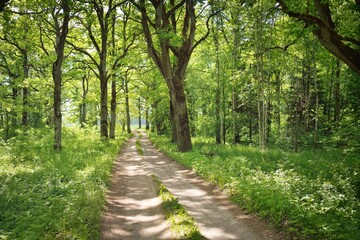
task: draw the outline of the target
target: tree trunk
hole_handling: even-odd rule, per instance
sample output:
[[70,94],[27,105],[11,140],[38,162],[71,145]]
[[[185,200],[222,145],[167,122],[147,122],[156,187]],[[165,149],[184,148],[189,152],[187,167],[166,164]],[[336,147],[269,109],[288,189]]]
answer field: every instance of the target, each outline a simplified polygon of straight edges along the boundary
[[252,124],[253,126],[252,121],[252,117],[250,114],[249,125],[249,140],[251,144],[252,142],[253,131]]
[[155,132],[155,127],[157,124],[157,104],[153,103],[151,106],[152,112],[152,118],[150,131],[153,132]]
[[[220,144],[221,142],[221,126],[222,128],[221,119],[221,103],[220,98],[221,100],[221,95],[220,82],[219,69],[217,69],[217,77],[216,82],[217,80],[216,93],[215,101],[216,109],[216,124],[215,135],[216,143]],[[218,62],[218,58],[217,56],[217,60]]]
[[146,130],[150,130],[150,126],[149,115],[149,107],[147,107],[145,112],[146,126]]
[[226,80],[222,79],[222,108],[220,120],[221,131],[220,133],[222,141],[222,144],[225,145],[226,141],[226,124],[225,126],[226,118],[226,111],[225,88],[225,81]]
[[[236,144],[240,143],[240,135],[238,129],[237,118],[237,114],[236,110],[237,106],[237,101],[236,96],[235,87],[233,84],[232,98],[232,118],[233,136],[233,143]],[[232,83],[235,84],[234,82]]]
[[65,42],[68,32],[68,26],[70,18],[70,14],[69,1],[65,0],[61,0],[61,6],[63,13],[64,11],[64,16],[61,28],[57,19],[55,25],[57,29],[55,29],[57,34],[56,37],[56,43],[55,48],[57,56],[56,60],[53,64],[52,73],[54,85],[54,100],[53,104],[54,116],[54,150],[61,150],[62,146],[62,124],[61,101],[62,76],[61,68],[62,70],[62,64],[64,60],[64,54]]
[[22,125],[24,126],[28,126],[28,101],[29,89],[26,87],[24,87],[23,90],[23,104],[22,121]]
[[4,116],[3,111],[4,111],[2,107],[2,103],[0,101],[0,129],[4,129],[5,128],[4,123]]
[[129,98],[128,81],[126,80],[124,81],[125,85],[125,99],[126,115],[126,119],[127,133],[131,133],[131,122],[130,113]]
[[[27,126],[28,124],[28,99],[29,91],[28,87],[24,86],[23,89],[23,103],[22,120],[22,124],[23,126]],[[27,53],[28,52],[24,51],[24,60],[23,64],[24,82],[29,76],[29,67]]]
[[114,78],[111,83],[111,107],[111,114],[110,125],[110,137],[111,139],[115,139],[115,135],[116,119],[116,96],[117,98],[116,89],[116,82]]
[[5,112],[5,122],[4,137],[4,141],[7,142],[9,138],[9,127],[10,129],[9,124],[9,113],[6,109]]
[[18,114],[16,108],[17,110],[17,101],[19,93],[18,93],[19,91],[16,85],[12,89],[12,97],[13,103],[15,106],[15,107],[13,110],[12,108],[10,113],[11,117],[11,127],[14,129],[16,129],[18,125]]
[[108,94],[108,86],[106,76],[102,75],[101,77],[100,75],[100,93],[101,97],[100,104],[101,109],[100,110],[100,134],[101,138],[108,138],[108,110],[107,106]]
[[341,102],[340,83],[340,62],[338,59],[337,62],[335,74],[335,80],[334,99],[334,103],[335,101],[334,110],[334,121],[335,123],[339,121],[340,120],[341,106]]
[[280,71],[276,71],[275,75],[276,81],[276,100],[275,117],[276,121],[277,129],[278,134],[280,134],[281,126],[281,112],[280,108],[281,104],[281,84]]
[[177,147],[179,151],[184,152],[191,151],[192,147],[189,122],[188,111],[186,102],[186,98],[184,89],[183,80],[180,76],[175,76],[171,79],[173,87],[170,88],[171,94],[171,102],[173,107],[175,124],[176,125],[177,141]]
[[142,126],[141,120],[142,122],[141,109],[141,100],[142,99],[138,98],[138,126],[140,130]]
[[171,142],[173,143],[177,143],[178,142],[177,131],[177,125],[175,117],[175,112],[172,100],[173,97],[172,96],[173,93],[170,90],[170,104],[169,102],[170,109],[170,121],[172,129],[171,135],[172,134],[171,138]]
[[[318,142],[318,128],[319,110],[319,94],[317,84],[317,80],[315,76],[314,80],[314,84],[315,98],[315,117],[314,122],[314,144],[315,148],[317,148]],[[315,67],[314,71],[316,72],[316,64]]]
[[82,79],[82,101],[80,105],[80,117],[79,121],[82,128],[85,127],[86,121],[87,110],[86,99],[88,91],[89,83],[88,84],[88,79],[86,75],[84,75]]
[[57,60],[53,65],[53,70],[54,92],[54,101],[53,105],[54,113],[54,149],[59,150],[61,150],[62,146],[62,123],[61,102],[61,87],[62,83],[61,72],[61,67],[63,59],[63,57],[59,55]]
[[[172,140],[175,139],[174,133],[176,133],[177,145],[179,151],[190,151],[192,148],[189,124],[189,120],[184,87],[184,78],[187,66],[189,62],[191,54],[198,45],[208,37],[209,31],[201,38],[195,41],[196,22],[197,18],[195,11],[195,7],[196,1],[182,1],[176,5],[173,0],[168,3],[173,6],[169,12],[165,1],[150,1],[149,5],[143,1],[130,0],[141,13],[141,22],[143,29],[145,39],[147,44],[149,55],[153,60],[166,82],[170,92],[170,100],[171,98],[170,110],[172,118],[173,132]],[[169,33],[181,33],[181,46],[172,46],[170,39],[163,36]],[[160,41],[154,41],[153,36],[159,37]],[[154,13],[154,16],[150,16],[149,13]],[[148,11],[148,8],[152,8],[152,11]],[[181,27],[181,30],[177,30],[177,27]],[[174,128],[175,121],[176,132]]]

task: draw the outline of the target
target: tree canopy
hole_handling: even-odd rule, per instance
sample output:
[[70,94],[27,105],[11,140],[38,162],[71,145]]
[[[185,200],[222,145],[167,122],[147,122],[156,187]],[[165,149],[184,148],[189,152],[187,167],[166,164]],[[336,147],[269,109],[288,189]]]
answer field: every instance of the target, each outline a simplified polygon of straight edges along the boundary
[[359,97],[355,90],[359,85],[359,25],[360,3],[349,0],[340,2],[315,0],[302,3],[290,0],[199,1],[172,0],[168,1],[116,0],[81,0],[77,1],[57,0],[43,2],[34,0],[25,2],[13,0],[1,2],[0,42],[0,71],[1,83],[0,124],[2,137],[5,141],[28,128],[49,126],[54,127],[54,148],[61,149],[61,129],[63,125],[74,124],[99,126],[102,139],[114,138],[117,124],[130,132],[131,122],[135,119],[145,120],[148,128],[161,134],[171,134],[180,151],[190,151],[192,147],[191,136],[213,137],[218,143],[237,143],[256,144],[263,149],[271,145],[297,150],[309,146],[347,146],[357,150],[360,133],[355,127],[360,113],[357,104]]

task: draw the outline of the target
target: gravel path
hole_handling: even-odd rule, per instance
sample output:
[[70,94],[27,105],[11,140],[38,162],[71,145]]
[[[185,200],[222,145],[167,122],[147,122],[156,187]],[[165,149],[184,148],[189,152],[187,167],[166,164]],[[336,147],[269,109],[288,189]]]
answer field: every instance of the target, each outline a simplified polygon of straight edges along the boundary
[[180,239],[169,230],[169,225],[165,219],[160,200],[157,196],[155,184],[152,179],[151,174],[157,175],[161,182],[178,198],[179,202],[195,220],[202,235],[208,239],[237,239],[241,240],[280,239],[278,235],[270,230],[259,220],[253,216],[244,214],[240,209],[228,201],[226,197],[221,191],[197,177],[192,171],[185,168],[158,151],[151,143],[143,131],[143,137],[141,141],[145,156],[140,156],[136,151],[135,143],[137,138],[137,132],[128,142],[119,156],[115,164],[110,189],[108,193],[106,206],[101,225],[101,239]]

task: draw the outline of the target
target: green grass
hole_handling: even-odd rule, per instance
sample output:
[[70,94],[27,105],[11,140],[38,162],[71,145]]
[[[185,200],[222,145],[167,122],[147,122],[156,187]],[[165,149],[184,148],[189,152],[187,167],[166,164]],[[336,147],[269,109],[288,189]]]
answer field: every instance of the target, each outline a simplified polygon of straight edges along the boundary
[[323,151],[305,151],[298,154],[273,150],[260,151],[254,147],[234,146],[223,146],[194,140],[194,152],[182,153],[176,151],[176,146],[168,143],[168,139],[151,134],[151,139],[164,152],[184,165],[195,170],[200,175],[221,187],[229,189],[232,200],[250,212],[255,212],[268,219],[278,228],[286,231],[290,237],[301,239],[357,239],[360,234],[359,173],[359,156],[347,154],[337,150]]
[[153,179],[158,187],[158,194],[162,201],[162,206],[165,211],[167,220],[171,223],[171,229],[176,233],[181,236],[181,239],[198,240],[205,239],[201,234],[198,229],[194,220],[179,203],[177,199],[161,182],[158,177],[153,175]]
[[105,201],[105,194],[107,187],[107,182],[113,165],[113,161],[118,153],[120,147],[125,140],[127,136],[121,136],[116,140],[100,141],[98,130],[90,128],[83,129],[73,128],[64,128],[63,135],[63,150],[60,152],[52,150],[52,144],[53,140],[52,129],[30,129],[25,133],[21,133],[7,143],[0,142],[0,239],[98,239],[100,227],[101,214]]
[[142,135],[139,131],[138,139],[136,141],[136,149],[139,155],[143,156],[144,155],[142,145],[141,143]]

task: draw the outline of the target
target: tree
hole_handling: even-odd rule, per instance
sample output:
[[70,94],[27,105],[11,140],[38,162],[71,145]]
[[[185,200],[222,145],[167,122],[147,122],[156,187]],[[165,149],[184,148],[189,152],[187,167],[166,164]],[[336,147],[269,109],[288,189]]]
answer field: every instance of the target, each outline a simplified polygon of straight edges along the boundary
[[[64,52],[67,34],[68,34],[68,30],[70,18],[70,9],[69,0],[61,0],[59,9],[56,5],[52,9],[51,15],[54,21],[53,28],[54,33],[55,31],[55,42],[54,46],[56,54],[56,59],[53,65],[52,69],[52,73],[54,85],[54,100],[53,104],[54,116],[54,149],[61,150],[62,144],[61,142],[62,138],[62,124],[61,101],[62,77],[62,66],[64,59]],[[61,18],[61,14],[63,17]]]
[[185,73],[192,53],[197,46],[209,36],[209,31],[201,38],[197,42],[195,39],[197,17],[195,13],[196,0],[182,0],[175,3],[175,0],[167,1],[162,0],[158,1],[152,0],[148,3],[144,0],[137,1],[131,0],[131,1],[141,13],[141,22],[143,29],[145,38],[150,56],[161,73],[168,87],[170,95],[170,109],[173,128],[173,137],[177,144],[178,150],[185,152],[192,150],[188,112],[184,87]]
[[[342,25],[332,19],[334,12],[339,12],[338,10],[342,4],[338,4],[334,5],[335,10],[331,12],[330,3],[327,1],[317,0],[307,1],[307,5],[303,7],[297,1],[296,6],[289,1],[276,0],[283,12],[294,18],[301,20],[308,26],[314,26],[313,31],[314,35],[318,38],[321,44],[330,52],[340,59],[358,74],[360,74],[360,51],[358,50],[360,46],[359,31],[352,34],[354,36],[349,36],[350,33],[346,31],[350,24],[355,24],[354,28],[359,27],[358,15],[360,8],[360,1],[355,2],[357,9],[356,11],[352,11],[350,3],[343,7],[348,11],[339,13],[346,15],[346,22],[342,21]],[[303,8],[298,12],[299,5]],[[353,22],[350,22],[352,18]]]
[[[131,36],[125,36],[124,39],[128,42],[124,42],[124,47],[117,51],[116,50],[117,56],[111,56],[111,51],[115,54],[115,49],[110,49],[109,46],[115,46],[110,43],[113,41],[109,31],[116,26],[116,24],[113,18],[119,7],[127,1],[115,1],[111,0],[105,1],[92,0],[90,1],[79,1],[79,6],[77,7],[83,11],[78,15],[76,19],[80,25],[84,27],[87,33],[87,35],[84,40],[86,43],[86,37],[89,38],[92,46],[85,46],[69,41],[69,44],[77,51],[83,54],[89,58],[89,65],[100,81],[100,136],[103,138],[109,138],[108,129],[108,81],[114,74],[114,72],[119,65],[119,61],[124,58],[135,39],[135,35]],[[116,20],[123,20],[125,28],[130,13],[123,11]],[[94,9],[95,15],[94,17],[92,9]],[[124,16],[124,20],[120,18]]]

